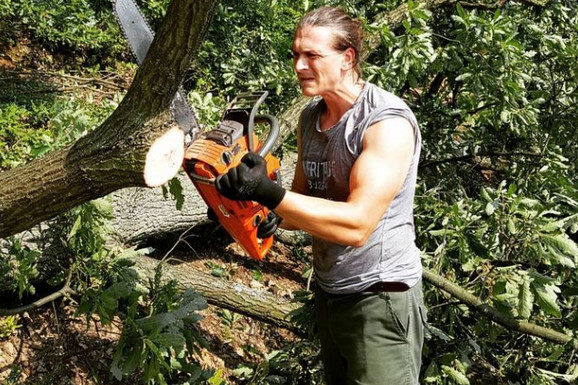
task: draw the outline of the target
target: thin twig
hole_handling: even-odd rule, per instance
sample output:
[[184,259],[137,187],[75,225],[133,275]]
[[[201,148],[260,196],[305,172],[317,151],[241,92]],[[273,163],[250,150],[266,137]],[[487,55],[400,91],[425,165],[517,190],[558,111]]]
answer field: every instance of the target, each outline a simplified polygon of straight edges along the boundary
[[59,290],[49,295],[35,301],[29,304],[25,305],[12,309],[4,309],[0,308],[0,316],[17,315],[27,312],[31,311],[48,303],[50,303],[61,297],[69,295],[76,295],[76,292],[70,288],[70,285],[72,277],[72,269],[70,269],[67,279],[64,286]]
[[55,319],[55,323],[57,332],[57,335],[60,336],[60,327],[57,310],[55,304],[53,300],[51,303],[54,314]]
[[4,71],[7,73],[18,75],[35,76],[54,77],[58,77],[66,79],[76,80],[81,81],[87,83],[92,83],[104,86],[111,88],[119,89],[124,88],[115,83],[115,82],[97,78],[83,77],[56,72],[50,71]]
[[434,161],[434,160],[429,161],[427,160],[420,162],[420,168],[425,168],[434,167],[441,164],[446,163],[451,163],[467,161],[472,159],[476,157],[514,157],[518,156],[527,157],[544,157],[544,154],[540,153],[526,152],[514,152],[510,153],[502,152],[491,152],[487,153],[469,154],[466,155],[448,158]]

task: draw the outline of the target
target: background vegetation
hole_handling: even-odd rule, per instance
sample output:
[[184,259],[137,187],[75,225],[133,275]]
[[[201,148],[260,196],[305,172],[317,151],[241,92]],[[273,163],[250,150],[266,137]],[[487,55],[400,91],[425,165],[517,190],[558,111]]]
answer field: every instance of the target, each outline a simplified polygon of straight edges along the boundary
[[[297,95],[289,53],[294,23],[308,8],[337,3],[364,20],[368,34],[379,34],[382,44],[370,54],[364,69],[366,78],[407,100],[419,118],[423,137],[423,149],[415,211],[418,242],[427,268],[459,284],[505,314],[575,336],[578,328],[578,236],[578,185],[576,165],[578,161],[578,5],[574,0],[457,2],[431,11],[416,2],[409,2],[408,18],[397,30],[373,23],[377,15],[396,8],[401,1],[274,1],[224,0],[184,84],[203,124],[214,125],[226,103],[236,93],[250,89],[268,89],[273,95],[267,106],[278,115]],[[77,138],[97,126],[115,108],[135,67],[111,13],[109,0],[0,0],[0,49],[2,64],[0,107],[0,171],[15,167]],[[137,370],[143,382],[160,383],[220,381],[217,375],[203,372],[186,358],[199,342],[191,330],[204,301],[191,292],[181,293],[172,286],[155,281],[148,287],[139,287],[129,266],[106,248],[106,222],[110,211],[105,201],[96,201],[70,212],[62,235],[75,262],[72,268],[52,283],[73,288],[83,295],[78,314],[99,314],[104,323],[118,313],[128,320],[111,369],[118,379]],[[467,384],[482,376],[487,383],[552,384],[577,381],[576,346],[556,344],[499,327],[436,288],[424,286],[430,322],[421,382],[432,384]],[[268,385],[276,372],[288,383],[319,383],[313,340],[304,340],[270,356],[253,373],[251,381]],[[21,297],[35,293],[29,280],[38,274],[37,253],[15,242],[0,258],[0,276],[11,278],[14,295]],[[169,0],[138,1],[154,29],[160,23]],[[14,318],[0,318],[0,339],[19,327]],[[82,86],[87,80],[101,84],[100,92],[86,92]],[[133,340],[146,341],[140,345],[130,345]]]

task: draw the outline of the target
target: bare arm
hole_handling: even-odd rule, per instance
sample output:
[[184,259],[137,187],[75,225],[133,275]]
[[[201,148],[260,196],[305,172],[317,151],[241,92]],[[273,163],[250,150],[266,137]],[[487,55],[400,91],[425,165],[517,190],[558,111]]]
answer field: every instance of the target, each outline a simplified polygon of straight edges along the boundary
[[337,202],[303,195],[305,183],[305,176],[300,165],[300,158],[295,174],[294,191],[287,192],[280,204],[276,207],[275,212],[283,218],[285,228],[299,228],[315,236],[332,242],[359,247],[365,243],[390,205],[405,180],[413,154],[415,140],[411,124],[405,118],[392,118],[377,123],[368,128],[363,140],[363,150],[353,166],[350,177],[350,193],[346,202]]

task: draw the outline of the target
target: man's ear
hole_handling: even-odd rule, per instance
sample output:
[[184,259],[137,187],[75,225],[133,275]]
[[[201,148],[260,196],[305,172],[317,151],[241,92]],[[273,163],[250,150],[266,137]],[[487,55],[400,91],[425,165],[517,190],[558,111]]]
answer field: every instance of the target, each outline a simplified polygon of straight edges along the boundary
[[355,64],[354,65],[355,61],[356,54],[355,50],[353,48],[349,47],[344,52],[343,56],[342,67],[343,70],[348,70],[354,68]]

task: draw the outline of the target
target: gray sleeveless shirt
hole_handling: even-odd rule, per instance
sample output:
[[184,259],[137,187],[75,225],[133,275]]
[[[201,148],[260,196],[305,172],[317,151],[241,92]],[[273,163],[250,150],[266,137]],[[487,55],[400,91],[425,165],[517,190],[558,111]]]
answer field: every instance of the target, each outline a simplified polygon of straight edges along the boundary
[[358,292],[379,281],[390,281],[403,282],[412,287],[421,278],[422,270],[419,251],[416,246],[413,217],[413,203],[421,141],[421,136],[416,118],[407,105],[399,98],[366,81],[364,87],[353,106],[347,111],[337,124],[322,132],[319,125],[320,114],[326,107],[322,98],[315,98],[302,112],[300,120],[301,130],[301,166],[307,179],[308,195],[337,201],[345,201],[349,194],[349,177],[353,164],[362,151],[363,137],[368,127],[380,121],[395,117],[405,117],[414,128],[415,149],[408,173],[402,186],[365,245],[358,248],[341,245],[313,237],[313,250],[316,281],[327,293],[342,294]]

